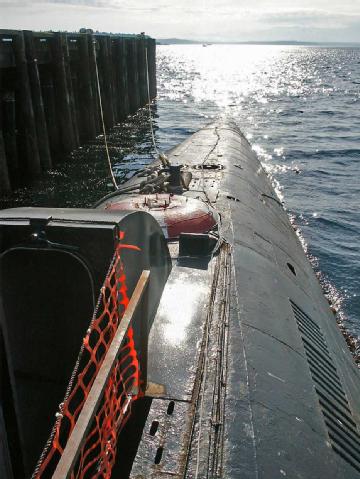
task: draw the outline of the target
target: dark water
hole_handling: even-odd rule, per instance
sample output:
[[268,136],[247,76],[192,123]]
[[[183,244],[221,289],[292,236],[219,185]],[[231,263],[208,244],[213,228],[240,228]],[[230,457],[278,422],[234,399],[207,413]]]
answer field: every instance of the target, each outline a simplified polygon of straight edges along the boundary
[[[156,139],[162,151],[172,147],[215,118],[231,116],[237,122],[259,155],[292,219],[300,228],[304,246],[325,287],[338,309],[338,317],[356,338],[360,338],[360,59],[360,48],[338,48],[230,45],[194,46],[177,46],[158,47],[158,81],[159,97],[153,112],[156,118]],[[31,188],[18,191],[15,197],[3,201],[2,205],[88,206],[112,188],[107,173],[102,138],[79,150]],[[146,110],[142,110],[123,125],[115,127],[110,136],[111,155],[119,181],[123,181],[137,169],[151,160],[152,150]]]

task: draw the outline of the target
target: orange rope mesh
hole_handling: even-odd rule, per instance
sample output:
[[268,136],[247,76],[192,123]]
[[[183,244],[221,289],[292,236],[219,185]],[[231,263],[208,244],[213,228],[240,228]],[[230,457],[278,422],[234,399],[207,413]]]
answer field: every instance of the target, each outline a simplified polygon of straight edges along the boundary
[[[108,349],[129,302],[127,294],[126,278],[119,252],[124,248],[140,251],[136,246],[123,244],[124,233],[120,232],[119,239],[111,266],[103,285],[93,319],[84,339],[77,363],[64,400],[60,406],[53,432],[34,472],[33,479],[45,479],[51,477],[61,456]],[[78,460],[70,479],[110,478],[112,468],[115,462],[117,447],[117,437],[130,415],[132,402],[140,396],[139,365],[133,337],[133,329],[130,325],[116,362],[106,386],[102,400],[95,416],[88,435],[82,447]]]

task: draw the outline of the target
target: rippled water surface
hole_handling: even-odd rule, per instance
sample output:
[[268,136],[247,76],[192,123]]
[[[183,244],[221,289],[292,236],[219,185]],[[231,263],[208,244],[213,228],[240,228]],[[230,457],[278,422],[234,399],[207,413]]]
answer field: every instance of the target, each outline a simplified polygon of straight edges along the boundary
[[[227,45],[212,45],[205,48],[200,45],[169,45],[158,47],[158,100],[153,109],[156,120],[156,139],[162,151],[172,147],[212,120],[222,116],[235,119],[259,156],[274,182],[277,192],[295,223],[300,227],[305,247],[321,277],[323,284],[339,308],[339,315],[354,336],[360,338],[360,58],[360,48]],[[57,206],[88,206],[111,188],[107,177],[102,141],[100,137],[90,145],[78,150],[60,166],[31,188],[19,191],[3,205],[30,204]],[[119,180],[124,180],[136,169],[150,161],[152,152],[146,110],[142,110],[123,125],[116,127],[110,135],[111,154]]]

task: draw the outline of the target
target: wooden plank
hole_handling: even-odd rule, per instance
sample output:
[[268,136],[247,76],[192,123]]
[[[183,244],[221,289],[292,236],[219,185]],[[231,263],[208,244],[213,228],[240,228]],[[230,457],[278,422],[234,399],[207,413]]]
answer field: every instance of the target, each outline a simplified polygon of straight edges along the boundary
[[139,279],[120,324],[118,328],[99,371],[91,388],[88,396],[58,464],[52,479],[67,479],[71,477],[72,470],[75,465],[83,443],[91,425],[91,422],[97,410],[103,395],[104,390],[118,356],[118,354],[131,321],[137,309],[140,305],[149,280],[150,271],[143,271]]

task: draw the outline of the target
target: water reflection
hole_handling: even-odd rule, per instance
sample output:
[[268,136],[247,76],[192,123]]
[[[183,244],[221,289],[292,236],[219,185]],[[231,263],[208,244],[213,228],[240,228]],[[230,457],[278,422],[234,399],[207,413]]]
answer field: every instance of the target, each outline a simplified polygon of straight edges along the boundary
[[[0,199],[0,208],[24,206],[59,207],[89,207],[101,197],[113,190],[108,170],[103,138],[100,134],[95,140],[79,148],[56,164],[54,168],[35,181],[31,186],[19,188],[11,195]],[[149,127],[148,109],[141,109],[138,113],[128,118],[125,122],[114,127],[108,135],[108,143],[111,160],[118,183],[122,183],[142,167],[153,161],[153,149]],[[155,104],[153,110],[154,117],[157,117]]]

